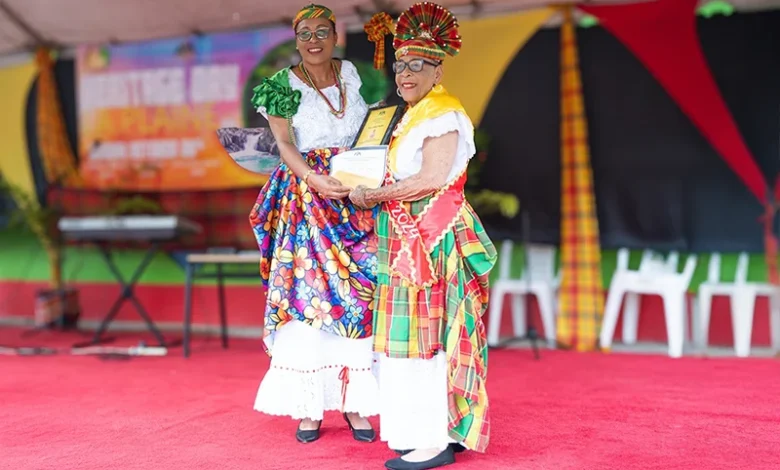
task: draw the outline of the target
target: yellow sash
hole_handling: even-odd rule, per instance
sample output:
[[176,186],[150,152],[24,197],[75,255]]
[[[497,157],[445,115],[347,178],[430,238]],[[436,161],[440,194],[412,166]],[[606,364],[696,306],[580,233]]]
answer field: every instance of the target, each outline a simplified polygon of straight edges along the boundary
[[393,138],[390,143],[388,151],[388,166],[393,172],[397,172],[397,151],[398,145],[408,134],[410,130],[420,125],[425,121],[441,116],[449,112],[456,111],[467,115],[465,109],[457,98],[449,94],[443,86],[437,86],[426,95],[420,102],[408,109],[394,131]]

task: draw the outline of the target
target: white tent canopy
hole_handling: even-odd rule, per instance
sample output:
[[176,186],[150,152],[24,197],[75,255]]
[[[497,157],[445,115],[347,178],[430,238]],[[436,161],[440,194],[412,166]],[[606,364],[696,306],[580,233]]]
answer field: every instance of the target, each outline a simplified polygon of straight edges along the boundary
[[[309,0],[292,1],[288,0],[0,0],[0,56],[18,53],[29,53],[38,44],[49,44],[55,47],[68,48],[81,44],[99,44],[137,41],[185,35],[198,32],[204,33],[244,29],[273,24],[289,24],[296,11]],[[565,3],[561,0],[437,0],[443,5],[451,9],[459,16],[486,15]],[[334,10],[340,21],[359,26],[372,14],[381,10],[400,10],[414,4],[415,0],[318,0]],[[780,7],[780,0],[729,0],[735,9],[743,11]],[[619,3],[627,0],[587,0],[583,3]]]

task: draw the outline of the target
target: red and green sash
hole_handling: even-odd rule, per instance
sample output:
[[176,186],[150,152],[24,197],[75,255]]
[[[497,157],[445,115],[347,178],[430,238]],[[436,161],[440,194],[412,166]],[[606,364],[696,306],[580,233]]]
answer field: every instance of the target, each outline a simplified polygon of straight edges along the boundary
[[[412,215],[407,204],[401,201],[389,201],[384,204],[397,237],[391,237],[389,250],[391,270],[415,287],[429,287],[438,281],[431,258],[431,252],[440,242],[445,233],[455,221],[465,200],[464,189],[467,171],[463,171],[459,177],[433,195],[420,214]],[[388,151],[388,169],[385,185],[395,183],[392,172],[396,170],[398,144],[407,136],[410,130],[420,125],[425,125],[425,121],[456,111],[465,114],[465,110],[458,99],[451,97],[443,87],[439,90],[433,90],[420,102],[408,110],[396,129]]]

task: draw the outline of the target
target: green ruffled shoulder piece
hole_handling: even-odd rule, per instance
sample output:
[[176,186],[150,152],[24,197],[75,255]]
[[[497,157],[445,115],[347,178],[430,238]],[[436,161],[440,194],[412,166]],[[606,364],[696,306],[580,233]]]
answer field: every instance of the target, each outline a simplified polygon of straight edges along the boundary
[[254,93],[251,102],[255,108],[264,107],[268,115],[279,117],[286,119],[292,118],[297,112],[301,102],[302,93],[298,90],[294,90],[290,85],[289,75],[290,68],[284,68],[272,76],[264,79],[262,83],[253,89]]

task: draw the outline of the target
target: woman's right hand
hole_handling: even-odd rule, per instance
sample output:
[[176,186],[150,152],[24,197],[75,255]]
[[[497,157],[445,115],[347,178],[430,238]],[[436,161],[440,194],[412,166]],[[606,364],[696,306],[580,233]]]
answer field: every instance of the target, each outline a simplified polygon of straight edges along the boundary
[[327,175],[313,174],[308,177],[308,185],[314,192],[327,199],[342,199],[348,196],[352,189],[346,186],[345,186],[337,179]]

